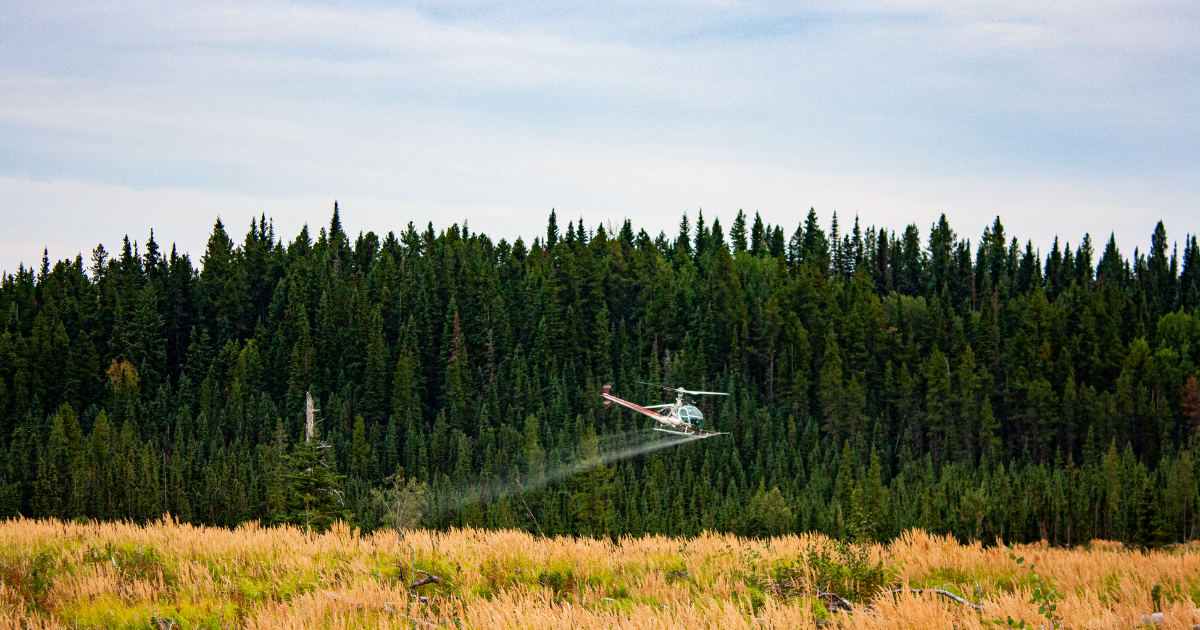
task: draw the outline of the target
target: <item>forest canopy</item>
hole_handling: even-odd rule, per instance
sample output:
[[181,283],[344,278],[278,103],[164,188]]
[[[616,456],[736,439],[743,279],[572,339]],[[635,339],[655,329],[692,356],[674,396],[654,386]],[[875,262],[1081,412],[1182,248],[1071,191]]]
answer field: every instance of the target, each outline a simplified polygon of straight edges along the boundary
[[[694,534],[708,529],[755,535],[814,530],[841,537],[888,539],[913,526],[968,539],[1074,544],[1101,537],[1149,547],[1196,538],[1200,462],[1191,456],[1200,419],[1200,248],[1194,235],[1171,243],[1161,222],[1154,228],[1150,250],[1125,257],[1112,237],[1098,248],[1088,235],[1042,253],[1008,234],[998,217],[974,243],[955,234],[944,216],[927,230],[823,225],[811,209],[794,231],[739,212],[730,227],[684,215],[676,236],[569,221],[564,233],[552,211],[544,236],[496,242],[464,225],[348,235],[335,206],[330,225],[285,241],[265,217],[253,221],[240,245],[218,219],[198,262],[148,240],[122,246],[3,275],[0,290],[0,516],[154,520],[167,513],[184,522],[231,526],[248,520],[324,527],[340,517],[366,529],[392,525],[516,527],[552,535]],[[659,384],[731,393],[698,401],[708,427],[731,434],[611,461],[602,454],[638,445],[652,421],[600,403],[602,384],[631,400],[660,402]],[[312,440],[305,433],[305,394],[311,392],[319,410]]]

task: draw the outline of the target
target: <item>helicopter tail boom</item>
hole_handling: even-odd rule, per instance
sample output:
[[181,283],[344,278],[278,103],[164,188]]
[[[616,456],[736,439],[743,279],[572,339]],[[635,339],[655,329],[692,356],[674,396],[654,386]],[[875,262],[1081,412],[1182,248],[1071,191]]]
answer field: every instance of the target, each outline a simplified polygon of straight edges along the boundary
[[600,397],[604,399],[605,408],[611,407],[614,403],[660,421],[668,420],[668,418],[646,408],[613,396],[609,393],[611,389],[611,385],[606,384]]

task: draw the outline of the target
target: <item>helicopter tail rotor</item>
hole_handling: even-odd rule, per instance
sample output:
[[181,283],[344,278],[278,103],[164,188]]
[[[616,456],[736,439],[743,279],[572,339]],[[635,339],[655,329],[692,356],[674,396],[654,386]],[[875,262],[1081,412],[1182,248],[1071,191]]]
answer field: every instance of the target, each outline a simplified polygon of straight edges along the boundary
[[[604,384],[603,388],[603,392],[605,395],[609,394],[613,384]],[[612,401],[606,398],[604,401],[604,408],[607,409],[613,405]]]

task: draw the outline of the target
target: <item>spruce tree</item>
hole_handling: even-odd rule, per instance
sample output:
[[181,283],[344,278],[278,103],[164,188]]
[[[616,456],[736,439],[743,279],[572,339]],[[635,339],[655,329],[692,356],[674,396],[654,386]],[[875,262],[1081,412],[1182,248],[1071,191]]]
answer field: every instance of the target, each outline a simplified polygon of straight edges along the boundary
[[738,213],[730,230],[730,237],[735,253],[742,252],[747,250],[747,234],[746,217],[743,211],[739,209]]
[[303,527],[307,531],[325,531],[337,520],[352,521],[351,512],[347,509],[342,484],[343,476],[336,472],[336,462],[331,446],[318,440],[315,433],[311,439],[296,443],[287,457],[288,472],[287,477],[288,482],[287,515],[282,521]]

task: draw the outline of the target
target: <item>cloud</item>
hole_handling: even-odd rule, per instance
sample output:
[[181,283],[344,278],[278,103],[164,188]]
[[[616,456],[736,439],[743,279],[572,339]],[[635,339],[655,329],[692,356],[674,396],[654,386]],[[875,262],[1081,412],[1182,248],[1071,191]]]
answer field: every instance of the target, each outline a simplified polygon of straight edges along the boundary
[[[763,2],[566,4],[436,3],[136,2],[18,4],[6,6],[0,25],[0,178],[19,198],[0,200],[0,219],[34,206],[63,225],[112,197],[131,207],[180,208],[152,216],[161,231],[181,234],[195,227],[186,212],[205,214],[199,233],[206,235],[217,206],[257,215],[260,208],[296,230],[303,220],[324,222],[333,198],[360,203],[366,229],[395,229],[395,217],[469,221],[507,238],[540,233],[549,207],[594,219],[631,217],[653,230],[672,231],[680,213],[702,206],[727,217],[743,206],[787,225],[811,205],[898,228],[912,220],[924,225],[946,210],[957,230],[974,236],[995,213],[1012,218],[1034,242],[1112,228],[1132,242],[1149,232],[1148,217],[1164,217],[1170,231],[1196,231],[1200,134],[1200,7],[1193,2],[997,3],[900,2],[785,4]],[[30,224],[15,246],[45,238],[45,225]],[[151,215],[113,215],[145,232]],[[97,225],[94,234],[137,232],[134,227]]]

